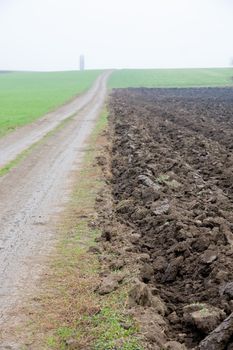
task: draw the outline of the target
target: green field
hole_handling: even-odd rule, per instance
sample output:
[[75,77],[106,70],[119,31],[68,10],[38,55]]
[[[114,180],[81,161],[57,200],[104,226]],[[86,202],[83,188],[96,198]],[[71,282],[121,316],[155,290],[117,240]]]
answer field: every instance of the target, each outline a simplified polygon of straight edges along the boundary
[[[0,74],[0,137],[8,132],[33,121],[53,109],[61,105],[76,95],[88,89],[100,73],[100,70],[80,71],[38,73],[34,72],[16,72]],[[161,69],[115,70],[109,80],[109,88],[142,87],[185,87],[208,86],[233,86],[233,69],[229,68],[218,68],[214,69]]]
[[1,136],[14,129],[17,127],[24,125],[33,121],[39,117],[59,106],[76,95],[81,93],[88,89],[100,73],[101,71],[90,71],[78,72],[80,71],[38,73],[36,72],[20,72],[4,73],[0,74],[0,136]]
[[218,86],[233,86],[233,68],[210,68],[208,69],[147,69],[131,70],[127,69],[123,70],[116,70],[110,78],[109,83],[110,88],[142,87],[179,87]]

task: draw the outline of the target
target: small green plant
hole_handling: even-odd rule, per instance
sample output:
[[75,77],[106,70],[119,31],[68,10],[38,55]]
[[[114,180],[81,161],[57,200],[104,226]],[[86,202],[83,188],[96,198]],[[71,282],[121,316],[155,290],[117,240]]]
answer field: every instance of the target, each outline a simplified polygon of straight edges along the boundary
[[68,339],[74,334],[74,330],[72,328],[66,327],[61,327],[57,330],[57,334],[60,338],[60,339],[64,341]]
[[48,344],[49,348],[56,348],[54,347],[58,344],[57,343],[56,339],[52,336],[50,336],[49,338],[48,336],[47,342],[47,346]]
[[206,308],[204,308],[200,310],[200,313],[204,316],[208,314],[209,312],[210,311]]
[[156,178],[156,182],[158,182],[160,184],[167,183],[165,182],[169,180],[169,176],[165,174],[160,174],[162,175],[158,175],[160,176]]

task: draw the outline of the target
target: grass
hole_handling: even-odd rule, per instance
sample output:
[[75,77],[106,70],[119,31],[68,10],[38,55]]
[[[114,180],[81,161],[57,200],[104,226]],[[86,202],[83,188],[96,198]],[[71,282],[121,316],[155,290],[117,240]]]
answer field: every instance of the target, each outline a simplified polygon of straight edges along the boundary
[[143,350],[138,337],[138,326],[133,319],[124,313],[128,288],[127,284],[122,284],[118,290],[106,296],[101,296],[94,291],[100,280],[99,273],[101,266],[97,256],[88,252],[89,247],[95,245],[95,240],[100,234],[99,230],[90,224],[96,220],[95,201],[96,195],[103,185],[102,173],[95,163],[95,158],[104,145],[105,137],[100,135],[107,123],[107,115],[105,111],[99,119],[86,150],[82,168],[76,175],[76,185],[70,202],[65,211],[61,216],[60,224],[58,228],[61,235],[56,254],[52,260],[51,267],[47,272],[47,277],[42,282],[41,290],[43,290],[42,294],[35,298],[38,302],[33,302],[28,313],[30,320],[27,326],[23,325],[22,333],[25,341],[25,328],[29,330],[29,341],[35,348],[59,350],[83,349],[100,350],[112,350],[116,349],[127,350]]
[[[105,307],[100,313],[93,317],[93,322],[95,327],[99,328],[99,335],[95,343],[94,348],[96,350],[100,350],[115,349],[118,344],[118,349],[129,350],[143,349],[141,348],[138,342],[138,339],[133,336],[139,330],[132,324],[132,320],[130,318],[122,317],[121,313],[116,311],[111,307]],[[129,325],[129,329],[124,329],[122,326],[122,322],[123,322]]]
[[208,87],[229,86],[233,86],[233,68],[210,68],[208,69],[148,69],[130,70],[130,69],[114,71],[109,80],[109,87],[112,88],[143,87],[181,87]]
[[87,90],[101,72],[97,70],[89,70],[91,71],[49,72],[13,72],[4,74],[0,74],[0,137],[16,128],[31,122],[50,111],[63,104],[68,100],[81,93]]

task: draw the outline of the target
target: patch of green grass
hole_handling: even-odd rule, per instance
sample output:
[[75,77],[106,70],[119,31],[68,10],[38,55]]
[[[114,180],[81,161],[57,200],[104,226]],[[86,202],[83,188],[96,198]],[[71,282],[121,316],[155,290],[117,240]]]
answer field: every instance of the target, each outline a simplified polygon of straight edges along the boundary
[[144,87],[192,87],[202,87],[233,86],[233,68],[204,68],[202,69],[137,69],[139,70],[129,69],[114,71],[110,78],[108,83],[110,88]]
[[88,71],[49,72],[15,72],[4,74],[0,74],[0,137],[8,132],[33,121],[39,117],[56,108],[77,95],[85,91],[90,87],[101,71],[97,70],[90,70]]
[[74,334],[75,330],[71,328],[67,327],[61,327],[57,330],[57,335],[61,338],[59,339],[66,341],[64,340],[68,339]]
[[112,350],[116,349],[127,350],[142,350],[137,338],[135,338],[135,333],[137,333],[138,329],[129,317],[123,316],[120,312],[113,309],[109,307],[106,307],[101,310],[101,312],[92,318],[93,325],[98,328],[98,333],[95,342],[94,350]]
[[[108,121],[108,113],[106,108],[105,108],[102,113],[100,118],[98,119],[92,134],[92,139],[96,139],[103,130],[106,129]],[[96,155],[97,154],[94,154],[94,158]],[[91,151],[92,155],[93,155],[93,150],[92,153]]]
[[50,337],[48,337],[47,342],[47,346],[50,348],[55,348],[56,344],[56,339],[52,336]]

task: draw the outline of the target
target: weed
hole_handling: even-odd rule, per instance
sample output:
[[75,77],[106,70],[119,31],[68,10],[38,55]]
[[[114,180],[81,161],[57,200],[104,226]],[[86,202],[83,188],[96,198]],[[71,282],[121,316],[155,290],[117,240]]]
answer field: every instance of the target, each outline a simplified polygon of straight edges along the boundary
[[48,347],[51,348],[55,348],[56,344],[56,339],[52,336],[50,337],[48,337],[47,342]]
[[156,182],[157,182],[161,184],[165,183],[169,180],[169,176],[165,174],[161,174],[156,180]]

